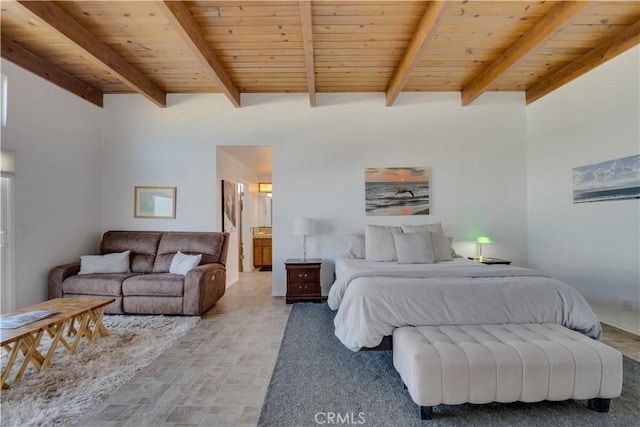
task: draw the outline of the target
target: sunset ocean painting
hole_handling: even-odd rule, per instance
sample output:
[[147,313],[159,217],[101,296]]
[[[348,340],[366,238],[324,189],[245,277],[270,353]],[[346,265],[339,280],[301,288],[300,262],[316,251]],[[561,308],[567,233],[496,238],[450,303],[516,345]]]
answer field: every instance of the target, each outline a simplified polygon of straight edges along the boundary
[[610,200],[640,199],[640,154],[589,165],[573,168],[573,203],[580,203]]
[[365,188],[366,216],[416,215],[428,215],[430,211],[430,176],[428,167],[407,167],[405,168],[367,168],[365,172]]

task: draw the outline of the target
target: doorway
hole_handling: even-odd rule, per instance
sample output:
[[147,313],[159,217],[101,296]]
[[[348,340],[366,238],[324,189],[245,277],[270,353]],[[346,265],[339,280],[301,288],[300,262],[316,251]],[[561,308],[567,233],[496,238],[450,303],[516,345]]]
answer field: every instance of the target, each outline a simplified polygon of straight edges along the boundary
[[237,183],[237,227],[230,237],[229,269],[233,270],[230,276],[235,278],[234,273],[246,273],[256,270],[254,259],[255,254],[254,235],[258,227],[266,225],[266,220],[271,225],[271,213],[270,202],[266,211],[264,201],[265,194],[259,192],[259,182],[271,182],[272,158],[272,150],[270,146],[259,146],[235,145],[233,146],[218,146],[217,165],[217,178],[223,180]]

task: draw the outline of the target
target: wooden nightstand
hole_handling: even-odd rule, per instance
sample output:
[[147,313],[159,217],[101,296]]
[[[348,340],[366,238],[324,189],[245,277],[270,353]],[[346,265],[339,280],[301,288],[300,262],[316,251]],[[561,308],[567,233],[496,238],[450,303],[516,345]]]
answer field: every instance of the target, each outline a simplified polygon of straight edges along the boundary
[[468,259],[476,261],[484,264],[491,265],[501,264],[506,265],[510,265],[512,261],[502,259],[485,257],[481,261],[472,257],[468,257]]
[[287,274],[287,283],[286,304],[298,302],[321,302],[321,288],[320,281],[321,259],[309,259],[306,262],[300,259],[288,259],[285,263]]

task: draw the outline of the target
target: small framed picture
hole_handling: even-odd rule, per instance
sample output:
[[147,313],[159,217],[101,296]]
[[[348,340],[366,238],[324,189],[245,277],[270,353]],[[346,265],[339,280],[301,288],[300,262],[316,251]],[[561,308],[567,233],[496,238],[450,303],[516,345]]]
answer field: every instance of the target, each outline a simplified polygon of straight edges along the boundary
[[135,186],[134,191],[134,218],[141,218],[176,219],[176,199],[177,187],[171,187],[141,186]]

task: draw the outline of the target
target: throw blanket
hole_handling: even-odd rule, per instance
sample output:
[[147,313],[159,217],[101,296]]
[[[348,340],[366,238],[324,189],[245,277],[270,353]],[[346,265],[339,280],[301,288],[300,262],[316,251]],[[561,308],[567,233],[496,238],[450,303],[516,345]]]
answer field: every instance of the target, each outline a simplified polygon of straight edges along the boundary
[[425,270],[423,266],[413,268],[409,266],[396,270],[369,270],[349,269],[337,279],[330,291],[328,302],[332,309],[339,309],[334,322],[336,336],[351,350],[356,351],[363,347],[376,347],[385,335],[390,335],[395,327],[406,326],[495,324],[512,323],[557,323],[599,340],[601,332],[600,325],[595,315],[580,293],[569,285],[532,270],[515,267],[478,265],[453,265],[448,268],[439,263],[435,269]]

